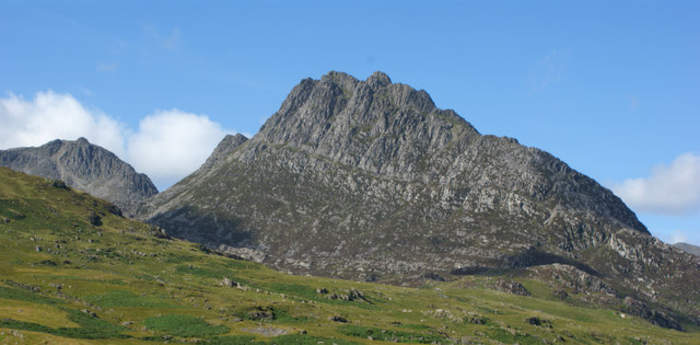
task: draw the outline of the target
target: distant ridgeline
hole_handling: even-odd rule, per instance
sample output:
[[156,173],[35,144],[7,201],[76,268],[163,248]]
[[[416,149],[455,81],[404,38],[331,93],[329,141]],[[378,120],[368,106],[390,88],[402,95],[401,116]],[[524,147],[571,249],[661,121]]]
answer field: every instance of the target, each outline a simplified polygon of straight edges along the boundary
[[18,148],[6,150],[0,150],[0,166],[8,167],[14,170],[42,177],[64,181],[67,186],[87,192],[94,196],[110,201],[120,208],[126,216],[130,217],[136,214],[138,207],[145,199],[159,193],[147,175],[137,173],[130,165],[124,162],[111,152],[99,146],[89,143],[84,137],[75,141],[61,140],[55,140],[39,147]]

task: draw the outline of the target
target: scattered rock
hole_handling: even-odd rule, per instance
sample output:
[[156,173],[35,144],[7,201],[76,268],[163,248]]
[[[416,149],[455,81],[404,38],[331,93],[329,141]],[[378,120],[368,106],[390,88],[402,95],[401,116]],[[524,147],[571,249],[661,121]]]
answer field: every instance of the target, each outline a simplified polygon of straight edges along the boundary
[[530,292],[520,283],[516,281],[503,279],[499,278],[494,282],[493,287],[495,289],[504,292],[516,295],[525,296],[531,296]]
[[288,330],[280,328],[272,327],[258,327],[254,328],[243,328],[242,331],[257,334],[268,337],[274,337],[283,335],[288,334]]
[[477,314],[469,314],[471,315],[467,315],[464,319],[464,322],[472,324],[483,325],[484,325],[488,322],[488,318],[486,318]]
[[55,188],[63,189],[68,190],[70,189],[63,180],[53,180],[52,185]]
[[171,239],[171,238],[164,229],[158,226],[154,225],[150,227],[150,234],[155,237],[162,239]]
[[562,300],[563,300],[569,297],[568,293],[564,290],[563,289],[559,289],[553,292],[554,296]]
[[41,246],[36,246],[35,249],[36,252],[41,252],[43,250]]
[[349,289],[351,290],[346,290],[347,294],[342,294],[334,293],[329,295],[328,298],[335,300],[353,301],[360,300],[367,302],[371,302],[370,301],[366,299],[366,298],[362,292],[356,289]]
[[223,279],[220,283],[221,286],[228,287],[233,287],[237,285],[238,283],[228,278],[223,278]]
[[247,312],[247,318],[251,320],[257,321],[270,320],[274,320],[276,317],[273,307],[269,306],[264,307],[262,306],[257,306],[254,310]]
[[347,319],[341,316],[333,316],[328,319],[335,322],[346,323],[349,321]]
[[91,225],[95,226],[99,226],[103,225],[101,216],[96,213],[97,212],[92,211],[88,217],[88,221]]
[[93,318],[98,318],[97,314],[96,313],[91,311],[87,309],[82,309],[81,312],[88,315],[89,316]]
[[326,288],[317,288],[316,291],[318,294],[328,294],[329,292],[330,291]]
[[40,265],[55,266],[57,266],[57,263],[52,260],[44,260],[39,262]]
[[542,327],[551,328],[553,327],[551,321],[539,318],[540,317],[531,317],[526,320],[529,324]]

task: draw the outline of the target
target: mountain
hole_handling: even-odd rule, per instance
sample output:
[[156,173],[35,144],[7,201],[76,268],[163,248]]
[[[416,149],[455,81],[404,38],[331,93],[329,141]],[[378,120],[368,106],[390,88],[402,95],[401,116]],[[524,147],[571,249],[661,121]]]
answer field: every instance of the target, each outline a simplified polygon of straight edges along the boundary
[[111,152],[99,146],[90,143],[83,137],[75,141],[61,140],[55,140],[39,147],[16,148],[7,150],[0,150],[0,165],[18,171],[51,179],[64,181],[66,185],[89,193],[94,196],[110,201],[120,208],[126,216],[130,217],[136,214],[138,207],[145,199],[159,193],[147,175],[138,173],[128,164],[124,162]]
[[[423,288],[409,288],[382,284],[290,275],[272,270],[263,265],[217,255],[196,244],[167,237],[157,227],[115,215],[110,204],[79,191],[57,187],[50,181],[0,167],[0,344],[113,344],[296,345],[338,344],[343,345],[408,343],[421,344],[624,344],[697,344],[700,329],[690,326],[686,333],[654,326],[633,314],[606,307],[596,309],[587,301],[605,297],[605,287],[594,277],[582,275],[580,281],[589,286],[587,292],[576,294],[577,281],[560,281],[571,286],[550,288],[538,277],[546,273],[542,266],[533,268],[532,276],[503,277],[467,276],[448,282],[428,281]],[[573,268],[561,265],[553,269],[560,274]]]
[[679,252],[651,236],[632,211],[610,191],[545,151],[521,145],[515,139],[482,134],[452,110],[438,109],[427,92],[395,82],[379,71],[363,81],[343,73],[329,72],[319,80],[303,79],[291,92],[278,110],[250,140],[226,138],[217,150],[217,154],[193,174],[148,201],[140,217],[166,229],[172,235],[200,243],[225,253],[261,262],[293,273],[410,284],[426,279],[448,280],[472,274],[500,274],[537,266],[550,266],[536,275],[550,274],[552,280],[567,274],[573,281],[584,274],[599,279],[611,288],[612,303],[634,305],[638,300],[661,309],[633,307],[647,316],[673,314],[700,322],[700,281],[700,269],[692,256]]
[[678,248],[696,256],[700,257],[700,247],[691,244],[679,242],[672,245],[677,248]]

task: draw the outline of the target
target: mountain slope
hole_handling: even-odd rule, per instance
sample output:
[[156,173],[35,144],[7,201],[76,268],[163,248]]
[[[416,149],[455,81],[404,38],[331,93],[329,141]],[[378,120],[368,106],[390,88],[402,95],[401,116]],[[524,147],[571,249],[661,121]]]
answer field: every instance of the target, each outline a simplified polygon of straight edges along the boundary
[[680,242],[682,243],[676,243],[672,245],[677,248],[678,248],[696,256],[700,256],[700,247],[688,243],[684,243]]
[[110,201],[116,205],[128,216],[133,216],[136,212],[139,204],[147,198],[157,194],[157,190],[147,175],[137,173],[130,165],[120,160],[116,155],[101,147],[90,143],[84,137],[75,141],[55,140],[39,147],[18,148],[6,150],[0,150],[0,166],[8,167],[14,170],[42,177],[64,181],[68,186],[85,191],[97,197]]
[[171,234],[294,272],[357,279],[404,282],[427,277],[449,277],[559,263],[574,266],[646,301],[662,304],[698,320],[700,293],[691,287],[700,284],[699,268],[690,256],[679,253],[654,238],[616,195],[544,151],[520,145],[515,139],[483,135],[452,111],[437,108],[426,92],[392,82],[387,75],[377,72],[363,82],[343,73],[331,72],[319,80],[306,79],[294,88],[279,109],[252,139],[229,146],[227,158],[217,165],[205,166],[148,202],[142,217],[165,228]]
[[[605,297],[601,292],[573,295],[562,300],[536,277],[465,277],[449,283],[431,282],[421,289],[310,277],[292,276],[270,270],[262,265],[211,254],[194,244],[164,237],[159,228],[113,215],[109,204],[80,192],[55,187],[51,181],[0,168],[0,344],[133,344],[196,343],[206,345],[282,345],[423,343],[428,344],[539,344],[559,342],[570,344],[695,344],[700,329],[689,324],[687,333],[654,326],[639,318],[610,309],[597,309],[586,306],[581,298]],[[518,286],[529,291],[526,295],[500,292],[485,288],[494,285]],[[93,220],[96,214],[101,219],[97,226]]]

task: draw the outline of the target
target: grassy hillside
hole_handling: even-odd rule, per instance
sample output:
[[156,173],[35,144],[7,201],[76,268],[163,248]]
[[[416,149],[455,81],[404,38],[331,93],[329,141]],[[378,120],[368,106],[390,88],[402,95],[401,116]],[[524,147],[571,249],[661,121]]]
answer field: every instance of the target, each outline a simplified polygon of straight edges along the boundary
[[462,280],[448,283],[431,282],[420,288],[413,288],[290,275],[274,271],[258,264],[228,258],[209,253],[192,243],[166,238],[156,228],[115,215],[109,204],[51,182],[0,168],[0,344],[154,344],[158,343],[243,344],[387,344],[391,343],[460,344],[700,344],[700,330],[689,325],[687,333],[660,328],[643,320],[610,310],[589,308],[575,299],[558,299],[546,284],[517,277],[533,296],[520,296],[487,289],[494,277],[466,277]]

